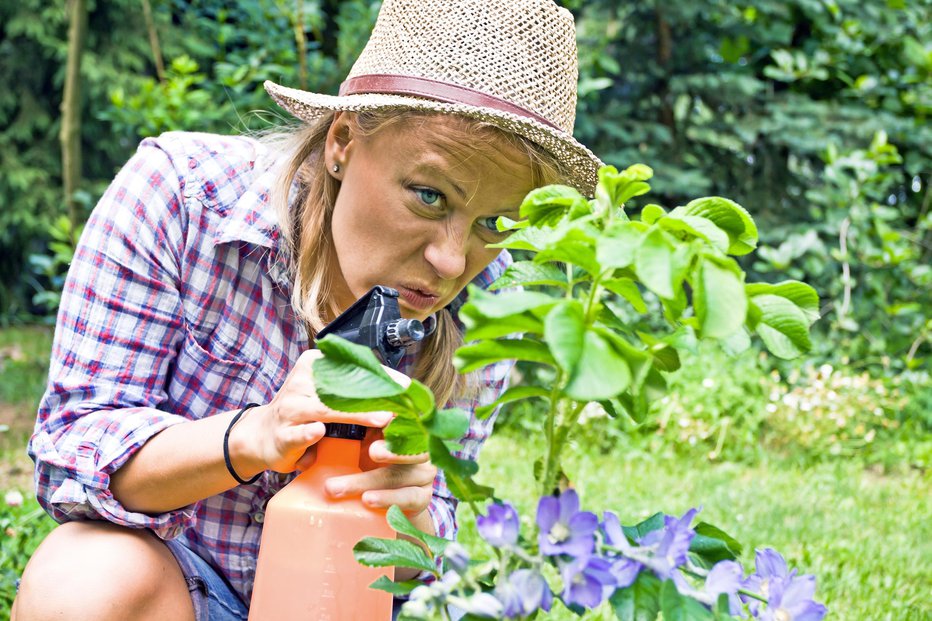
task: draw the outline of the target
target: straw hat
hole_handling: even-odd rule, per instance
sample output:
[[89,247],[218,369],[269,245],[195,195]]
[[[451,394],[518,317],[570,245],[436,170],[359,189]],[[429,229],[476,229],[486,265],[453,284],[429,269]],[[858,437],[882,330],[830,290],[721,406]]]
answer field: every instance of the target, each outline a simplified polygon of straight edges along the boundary
[[460,114],[486,121],[541,145],[563,163],[572,176],[566,181],[588,196],[593,194],[601,161],[587,148],[573,138],[578,70],[574,20],[571,14],[550,0],[384,0],[368,43],[335,96],[292,89],[267,81],[264,87],[278,104],[294,116],[311,122],[328,111],[357,111],[385,108],[414,109]]

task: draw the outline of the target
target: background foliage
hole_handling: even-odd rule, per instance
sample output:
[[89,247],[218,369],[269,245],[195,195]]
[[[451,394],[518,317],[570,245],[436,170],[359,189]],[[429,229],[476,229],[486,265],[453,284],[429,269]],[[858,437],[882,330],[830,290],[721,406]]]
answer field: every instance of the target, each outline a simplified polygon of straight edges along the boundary
[[[847,533],[894,523],[874,510],[885,507],[918,525],[927,523],[932,397],[928,374],[932,331],[932,192],[932,128],[932,0],[681,0],[659,1],[561,0],[577,17],[581,74],[577,135],[606,161],[621,167],[640,161],[654,168],[653,201],[672,206],[698,195],[727,195],[748,208],[760,225],[763,244],[751,264],[742,264],[755,281],[794,278],[816,285],[824,305],[813,339],[817,354],[807,367],[784,365],[752,350],[736,358],[702,349],[671,379],[671,395],[642,427],[592,411],[578,444],[579,480],[640,484],[647,505],[655,487],[683,490],[682,507],[701,497],[715,510],[714,491],[729,495],[718,510],[747,506],[748,522],[766,531],[758,540],[785,548],[800,540],[775,506],[799,500],[783,514],[792,517],[817,504],[827,523],[795,556],[803,564],[821,554],[831,607],[842,618],[928,619],[921,586],[929,580],[900,550],[928,557],[928,535],[906,525],[864,540],[885,542],[873,568]],[[260,88],[265,78],[333,94],[362,46],[378,9],[375,0],[149,0],[166,72],[160,79],[142,11],[145,0],[88,0],[88,31],[83,60],[82,140],[84,184],[76,197],[86,214],[142,136],[172,129],[240,133],[288,121]],[[62,189],[58,135],[66,50],[66,0],[0,0],[0,325],[16,327],[0,331],[0,483],[26,491],[29,477],[22,450],[45,372],[50,336],[19,325],[52,321],[72,242],[83,222],[69,221]],[[5,610],[16,574],[49,525],[27,493],[26,506],[3,512],[4,547],[17,562],[0,580],[0,611]],[[486,465],[501,468],[497,479],[518,480],[513,471],[534,460],[512,452],[523,427],[539,425],[535,411],[517,406],[504,413]],[[704,460],[724,474],[706,487],[682,473],[698,472]],[[756,482],[770,475],[783,482],[773,488]],[[668,464],[663,477],[651,465],[654,459]],[[856,477],[864,484],[856,488],[838,484]],[[605,475],[605,463],[618,465],[618,474]],[[753,481],[735,493],[734,481]],[[898,589],[915,595],[890,597]]]

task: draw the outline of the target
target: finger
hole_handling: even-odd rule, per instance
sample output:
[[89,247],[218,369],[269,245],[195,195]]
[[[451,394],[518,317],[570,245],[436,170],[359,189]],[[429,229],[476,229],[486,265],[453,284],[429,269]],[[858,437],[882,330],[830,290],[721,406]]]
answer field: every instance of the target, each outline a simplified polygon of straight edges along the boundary
[[421,453],[413,455],[398,455],[389,451],[386,440],[376,440],[369,446],[369,455],[372,460],[377,463],[392,464],[410,464],[427,463],[429,460],[429,453]]
[[368,491],[377,490],[392,490],[407,487],[431,485],[436,476],[436,468],[429,464],[419,464],[417,465],[399,465],[387,466],[360,473],[329,478],[324,485],[327,493],[334,497],[359,496]]
[[279,436],[281,444],[284,448],[299,447],[297,446],[305,447],[315,444],[324,436],[326,429],[325,424],[318,422],[311,422],[309,423],[290,426],[282,428],[279,432]]
[[390,377],[403,387],[407,388],[411,382],[411,378],[403,373],[393,368],[383,365],[383,368]]
[[406,487],[393,490],[377,490],[365,492],[362,496],[362,502],[367,506],[374,508],[386,509],[397,504],[407,515],[413,515],[426,510],[430,503],[432,495],[430,489],[423,487]]
[[291,394],[284,398],[279,410],[282,419],[293,424],[302,424],[312,422],[353,424],[381,428],[387,425],[395,415],[390,412],[382,411],[355,413],[349,413],[330,409],[320,402],[316,395]]

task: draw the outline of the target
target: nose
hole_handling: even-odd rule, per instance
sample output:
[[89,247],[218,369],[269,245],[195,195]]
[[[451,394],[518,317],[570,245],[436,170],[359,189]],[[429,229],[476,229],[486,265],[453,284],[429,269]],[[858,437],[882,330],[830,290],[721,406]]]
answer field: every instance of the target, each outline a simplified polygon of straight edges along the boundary
[[436,233],[426,247],[424,253],[425,258],[432,267],[439,278],[446,280],[454,280],[463,274],[466,268],[467,246],[469,242],[468,232],[464,232],[462,227],[448,221],[446,222],[439,222]]

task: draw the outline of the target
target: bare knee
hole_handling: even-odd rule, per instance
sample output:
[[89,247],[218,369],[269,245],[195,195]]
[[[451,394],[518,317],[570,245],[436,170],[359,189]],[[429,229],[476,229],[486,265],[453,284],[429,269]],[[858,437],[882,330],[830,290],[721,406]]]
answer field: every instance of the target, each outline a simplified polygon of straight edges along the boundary
[[29,621],[49,619],[121,619],[194,619],[193,606],[181,571],[167,547],[148,531],[128,529],[103,522],[73,522],[60,525],[45,539],[27,564],[13,609],[13,618],[17,621]]

